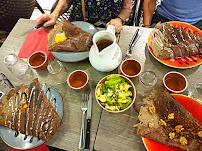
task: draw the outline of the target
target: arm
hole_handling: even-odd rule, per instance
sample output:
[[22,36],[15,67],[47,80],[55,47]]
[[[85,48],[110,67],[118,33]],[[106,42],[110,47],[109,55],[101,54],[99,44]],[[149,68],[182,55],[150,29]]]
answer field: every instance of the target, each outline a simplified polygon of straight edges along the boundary
[[59,0],[57,5],[53,12],[50,14],[42,14],[38,19],[37,17],[36,23],[37,25],[41,23],[42,22],[47,20],[47,21],[43,26],[43,27],[47,27],[55,24],[57,20],[58,17],[66,11],[67,11],[71,4],[72,0]]
[[153,14],[155,10],[156,4],[156,0],[144,0],[143,7],[143,12],[144,26],[150,26],[151,24],[151,19],[152,21]]
[[121,17],[125,22],[126,20],[129,16],[132,10],[132,0],[124,0],[123,3],[122,9],[121,10],[118,16]]
[[121,10],[118,16],[121,18],[116,18],[109,21],[106,25],[106,26],[110,25],[114,25],[116,29],[116,33],[118,33],[122,30],[123,26],[122,28],[123,25],[122,20],[125,21],[129,16],[131,12],[132,8],[132,0],[124,0],[123,3],[122,9]]

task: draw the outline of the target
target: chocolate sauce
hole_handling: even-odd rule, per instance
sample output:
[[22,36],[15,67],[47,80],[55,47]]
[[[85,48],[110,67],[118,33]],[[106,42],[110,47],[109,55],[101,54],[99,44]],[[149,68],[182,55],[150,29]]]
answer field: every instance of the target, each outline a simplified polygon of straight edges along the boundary
[[33,136],[32,136],[29,142],[32,143],[33,141]]
[[18,133],[20,132],[16,131],[14,136],[16,137],[20,134]]
[[[24,92],[17,91],[15,96],[12,96],[9,100],[8,99],[10,108],[12,108],[8,111],[11,112],[12,117],[10,120],[6,120],[8,119],[7,115],[5,118],[5,126],[12,129],[16,131],[14,135],[17,138],[22,130],[22,126],[25,130],[21,133],[25,132],[24,140],[28,139],[28,134],[32,136],[28,142],[32,143],[34,138],[33,136],[35,136],[40,140],[43,131],[44,133],[45,131],[45,139],[50,133],[54,132],[53,131],[52,123],[55,116],[55,111],[53,115],[53,110],[56,109],[56,101],[57,101],[55,97],[52,97],[54,107],[49,110],[47,108],[43,102],[44,100],[42,91],[39,91],[35,86],[25,89]],[[24,125],[22,125],[21,119],[25,119]],[[50,88],[48,88],[46,92],[50,92]],[[25,111],[25,115],[21,113]],[[44,122],[41,122],[43,118]],[[36,109],[40,109],[40,111],[38,110]],[[24,115],[24,117],[20,116]],[[43,109],[43,112],[39,112],[42,111]]]

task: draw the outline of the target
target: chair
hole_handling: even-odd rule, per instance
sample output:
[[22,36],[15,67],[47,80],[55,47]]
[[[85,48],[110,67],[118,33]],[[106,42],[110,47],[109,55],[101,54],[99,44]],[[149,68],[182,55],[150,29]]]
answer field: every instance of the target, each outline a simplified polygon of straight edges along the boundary
[[46,13],[44,11],[37,1],[38,0],[35,0],[35,7],[37,7],[41,12],[42,13]]
[[132,10],[130,15],[126,22],[126,25],[135,26],[142,26],[143,24],[143,1],[145,0],[132,0]]
[[5,40],[9,33],[15,25],[20,18],[24,18],[29,19],[31,16],[35,7],[36,7],[43,13],[45,13],[38,3],[37,0],[2,0],[0,3],[0,46],[1,46],[4,40]]
[[35,6],[35,0],[11,0],[7,1],[1,1],[0,6],[0,30],[4,30],[8,32],[10,32],[20,17],[21,18],[25,18],[29,19],[31,16]]

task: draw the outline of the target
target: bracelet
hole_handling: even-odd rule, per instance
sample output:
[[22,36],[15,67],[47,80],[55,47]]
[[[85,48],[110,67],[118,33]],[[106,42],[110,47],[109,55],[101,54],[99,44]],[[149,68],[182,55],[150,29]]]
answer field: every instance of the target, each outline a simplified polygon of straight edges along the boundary
[[144,27],[149,27],[150,28],[152,26],[148,25],[144,25]]
[[116,17],[119,18],[121,21],[123,25],[125,23],[123,19],[119,16]]

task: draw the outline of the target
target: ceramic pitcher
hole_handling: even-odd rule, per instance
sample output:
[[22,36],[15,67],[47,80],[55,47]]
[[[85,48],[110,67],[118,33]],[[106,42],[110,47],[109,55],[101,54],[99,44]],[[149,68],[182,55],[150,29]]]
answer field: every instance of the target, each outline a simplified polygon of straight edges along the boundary
[[117,68],[119,65],[122,59],[122,53],[120,47],[117,45],[116,40],[115,32],[115,28],[113,25],[109,25],[106,30],[100,31],[96,33],[93,37],[93,44],[90,50],[89,57],[90,62],[93,67],[99,71],[104,72],[109,72]]

